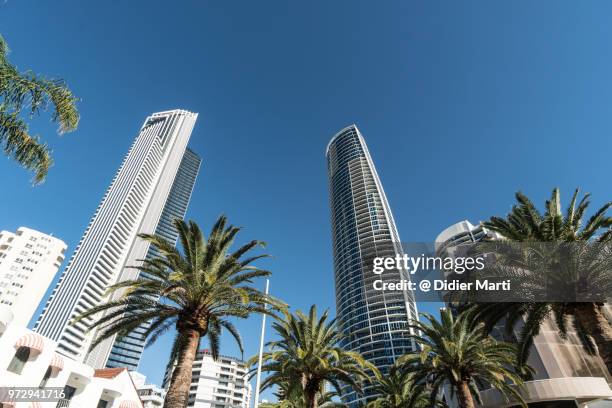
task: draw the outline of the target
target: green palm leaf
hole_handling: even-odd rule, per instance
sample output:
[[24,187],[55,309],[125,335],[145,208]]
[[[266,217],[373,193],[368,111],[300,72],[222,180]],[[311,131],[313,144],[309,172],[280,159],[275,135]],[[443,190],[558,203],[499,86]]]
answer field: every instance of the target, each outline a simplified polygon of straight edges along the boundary
[[284,303],[249,286],[255,278],[270,276],[270,272],[254,267],[251,263],[263,256],[242,257],[262,243],[253,241],[234,252],[230,250],[240,229],[228,224],[225,216],[221,216],[214,225],[207,240],[195,222],[174,221],[183,249],[182,253],[162,237],[153,235],[143,234],[139,237],[149,242],[161,255],[157,258],[144,260],[134,267],[142,273],[140,277],[113,285],[109,290],[109,294],[120,293],[118,298],[92,308],[78,317],[74,324],[93,320],[90,328],[97,330],[93,348],[106,338],[124,335],[144,323],[152,322],[145,334],[147,345],[154,343],[161,335],[174,328],[177,333],[170,356],[169,367],[173,368],[165,408],[183,408],[187,402],[192,366],[202,337],[208,339],[213,357],[218,358],[220,340],[223,330],[227,331],[235,340],[242,351],[242,342],[240,334],[230,319],[235,318],[246,318],[253,313],[264,313],[272,315],[286,307]]
[[[263,353],[263,363],[261,370],[270,374],[262,383],[262,390],[276,385],[282,388],[283,399],[278,407],[315,408],[321,406],[330,406],[329,402],[320,405],[321,400],[326,394],[325,385],[329,384],[338,395],[343,385],[353,388],[356,392],[361,393],[363,389],[363,383],[373,375],[378,375],[376,368],[358,353],[343,350],[338,346],[342,337],[336,319],[330,319],[327,311],[318,317],[317,308],[313,304],[308,314],[298,311],[292,314],[287,311],[271,325],[280,339],[266,344],[270,351]],[[248,361],[250,365],[255,364],[259,357],[255,356]],[[292,402],[289,406],[287,400]]]
[[52,106],[53,107],[52,120],[59,124],[59,134],[75,130],[79,121],[79,115],[75,105],[77,99],[61,80],[44,78],[37,76],[30,72],[20,73],[15,66],[8,61],[8,46],[0,34],[0,143],[6,155],[11,157],[26,169],[34,172],[34,184],[41,183],[45,178],[52,163],[51,152],[48,146],[37,137],[30,134],[24,118],[36,115]]
[[512,399],[523,407],[527,406],[520,395],[520,389],[523,383],[519,370],[513,368],[517,366],[517,351],[514,345],[496,340],[487,334],[482,323],[477,323],[474,317],[474,311],[468,310],[456,316],[449,309],[441,310],[441,317],[439,321],[429,314],[421,314],[428,322],[414,321],[410,326],[416,334],[411,336],[420,347],[420,351],[402,356],[397,363],[399,368],[410,377],[412,384],[428,385],[431,404],[440,393],[443,386],[448,385],[463,408],[474,408],[479,396],[474,382],[485,382],[503,394],[509,402]]

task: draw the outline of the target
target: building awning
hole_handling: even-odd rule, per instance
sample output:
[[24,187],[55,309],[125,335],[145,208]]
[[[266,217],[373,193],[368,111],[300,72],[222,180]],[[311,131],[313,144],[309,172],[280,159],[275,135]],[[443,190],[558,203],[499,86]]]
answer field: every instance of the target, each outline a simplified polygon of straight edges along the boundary
[[16,407],[16,402],[12,401],[2,401],[1,403],[3,408],[5,407],[8,408],[12,408]]
[[119,408],[142,408],[142,404],[133,400],[125,400],[120,403]]
[[31,402],[29,406],[29,408],[42,408],[42,405],[38,402]]
[[[590,408],[592,402],[598,400],[606,400],[612,398],[612,392],[605,378],[601,377],[564,377],[560,378],[556,378],[528,381],[527,380],[521,390],[521,394],[526,403],[535,403],[549,401],[574,400],[587,401]],[[508,401],[497,389],[488,389],[481,392],[481,398],[484,406],[495,408],[518,405],[512,401]]]
[[27,347],[31,349],[35,350],[41,353],[44,347],[44,338],[37,334],[33,333],[29,333],[19,338],[15,344],[15,348],[23,347]]
[[64,362],[63,357],[56,353],[54,353],[49,364],[50,367],[55,368],[62,370],[64,367]]

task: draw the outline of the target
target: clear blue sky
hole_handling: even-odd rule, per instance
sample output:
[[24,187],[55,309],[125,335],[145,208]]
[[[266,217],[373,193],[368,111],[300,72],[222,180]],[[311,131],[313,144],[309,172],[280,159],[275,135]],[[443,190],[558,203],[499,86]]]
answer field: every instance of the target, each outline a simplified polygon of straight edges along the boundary
[[[44,186],[30,187],[30,175],[8,160],[1,159],[0,228],[12,230],[22,225],[61,236],[73,250],[144,118],[152,112],[180,107],[201,113],[190,145],[205,159],[188,215],[208,228],[220,213],[226,213],[233,223],[245,226],[241,240],[262,239],[269,243],[267,251],[276,257],[261,264],[273,270],[272,292],[296,307],[334,307],[334,297],[326,170],[324,150],[329,138],[342,127],[355,122],[366,137],[404,241],[430,241],[448,225],[466,218],[474,222],[508,212],[515,191],[521,189],[541,203],[557,185],[567,197],[576,185],[593,193],[597,206],[609,200],[612,141],[611,2],[529,1],[504,2],[376,1],[151,1],[107,2],[7,0],[0,4],[0,30],[12,48],[11,60],[21,68],[64,78],[80,99],[81,124],[78,131],[58,138],[44,116],[31,127],[53,146],[56,162]],[[160,382],[168,345],[165,339],[147,351],[141,369],[152,381]],[[259,317],[240,324],[248,357],[256,352]],[[237,350],[227,338],[221,351],[233,355]]]

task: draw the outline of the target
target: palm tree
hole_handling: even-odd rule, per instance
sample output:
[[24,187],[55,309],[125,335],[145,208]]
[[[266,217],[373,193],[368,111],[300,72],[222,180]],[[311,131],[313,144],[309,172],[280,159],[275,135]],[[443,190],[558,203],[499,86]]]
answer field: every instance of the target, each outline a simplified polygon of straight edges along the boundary
[[[261,408],[306,408],[306,402],[303,394],[295,387],[290,391],[289,383],[285,382],[279,385],[278,383],[279,390],[273,394],[278,398],[278,402],[273,403],[271,402],[263,403],[258,406]],[[317,406],[320,408],[346,408],[346,404],[332,400],[339,395],[335,392],[324,392],[317,397]]]
[[38,137],[29,134],[27,125],[21,116],[26,115],[31,117],[47,109],[49,105],[53,105],[52,121],[59,123],[59,134],[75,130],[79,121],[79,115],[75,105],[77,99],[61,80],[44,78],[29,72],[20,73],[15,66],[8,61],[8,45],[0,34],[0,143],[6,155],[14,159],[25,168],[35,173],[33,182],[36,184],[44,181],[52,162],[49,146],[40,141]]
[[[234,338],[242,351],[242,342],[238,331],[228,318],[247,318],[252,312],[273,314],[273,309],[284,308],[282,303],[250,286],[254,278],[269,276],[270,272],[256,268],[250,264],[266,255],[243,257],[263,242],[251,241],[234,252],[229,251],[240,228],[228,224],[225,216],[221,216],[212,228],[209,238],[205,239],[198,225],[192,221],[175,220],[175,224],[183,250],[183,254],[170,242],[159,236],[146,234],[139,235],[159,251],[160,257],[145,260],[137,269],[149,276],[118,283],[110,288],[111,292],[122,291],[121,296],[89,310],[80,316],[77,320],[93,317],[95,322],[90,329],[98,328],[97,336],[91,347],[95,347],[102,341],[115,335],[123,336],[146,322],[152,322],[144,335],[149,346],[163,333],[174,327],[177,331],[169,364],[175,364],[164,406],[168,408],[185,408],[192,374],[192,366],[202,337],[208,338],[212,355],[216,359],[219,354],[219,342],[222,329],[227,330]],[[273,305],[272,309],[266,308],[266,304]]]
[[483,270],[472,272],[462,279],[470,281],[498,281],[511,280],[512,291],[466,292],[467,307],[473,307],[479,320],[483,321],[489,331],[504,318],[507,336],[516,331],[518,335],[519,362],[526,362],[534,339],[539,333],[541,327],[548,322],[557,325],[561,338],[567,338],[568,328],[572,328],[589,353],[594,354],[598,352],[605,362],[610,359],[612,340],[609,321],[604,313],[604,305],[612,292],[612,249],[609,243],[589,242],[533,242],[495,241],[476,245],[475,250],[495,255],[495,261],[487,263]]
[[437,321],[431,314],[421,314],[427,319],[428,323],[416,321],[409,325],[418,333],[411,336],[420,346],[421,351],[402,356],[397,362],[402,368],[413,375],[413,379],[416,383],[429,382],[432,394],[430,398],[435,398],[446,383],[456,395],[461,408],[475,408],[475,399],[480,402],[475,382],[485,382],[502,393],[506,398],[513,397],[522,407],[527,407],[516,387],[523,384],[521,377],[513,368],[516,362],[516,349],[513,344],[497,341],[485,332],[482,323],[476,324],[471,313],[465,312],[455,318],[450,309],[441,310],[441,321]]
[[[319,318],[314,304],[307,315],[298,310],[294,315],[284,310],[284,317],[274,322],[273,327],[280,339],[266,344],[271,350],[263,354],[262,371],[271,373],[262,383],[262,390],[274,385],[284,384],[286,395],[298,393],[305,403],[305,408],[318,408],[319,399],[325,392],[324,387],[326,383],[330,384],[339,395],[341,391],[341,384],[347,384],[358,393],[362,392],[361,381],[368,379],[368,371],[376,373],[376,368],[358,353],[344,350],[338,346],[342,336],[335,319],[328,321],[328,313],[326,310]],[[252,365],[257,361],[257,355],[248,362]]]
[[[564,215],[562,211],[559,189],[555,188],[550,200],[546,201],[544,214],[540,213],[530,199],[520,192],[516,193],[517,204],[505,218],[493,217],[483,225],[498,233],[506,240],[525,243],[522,253],[510,249],[509,243],[502,252],[517,254],[514,258],[504,255],[507,265],[518,265],[530,274],[520,279],[524,287],[539,280],[550,288],[551,280],[565,287],[564,294],[569,290],[578,291],[586,282],[590,291],[598,289],[602,296],[594,296],[588,293],[571,301],[561,299],[548,301],[541,298],[528,298],[523,302],[479,304],[479,309],[489,328],[506,316],[507,330],[511,331],[520,316],[526,319],[521,335],[521,360],[525,360],[530,346],[544,321],[549,320],[557,323],[562,336],[566,335],[568,319],[589,352],[599,354],[612,375],[612,326],[606,314],[605,299],[609,298],[612,279],[612,268],[609,263],[612,238],[612,217],[606,215],[612,205],[611,201],[599,208],[584,224],[584,217],[590,203],[588,193],[578,202],[579,189],[576,189]],[[549,253],[534,262],[533,253]],[[557,258],[565,259],[562,265]],[[552,243],[545,246],[537,243]],[[527,259],[530,265],[525,265]]]
[[445,407],[446,405],[437,399],[435,394],[428,390],[424,384],[418,384],[414,381],[413,374],[397,365],[391,367],[388,375],[383,375],[378,378],[374,387],[374,391],[380,395],[377,399],[368,403],[366,408],[422,408]]
[[[518,203],[513,206],[511,211],[505,218],[494,216],[483,223],[485,227],[500,234],[506,239],[514,241],[526,241],[549,242],[560,241],[564,242],[585,241],[596,239],[600,242],[606,242],[612,238],[612,217],[606,216],[606,211],[612,207],[612,202],[608,202],[596,211],[583,226],[584,216],[590,204],[590,194],[586,193],[578,203],[579,188],[575,190],[564,216],[562,209],[559,188],[554,188],[550,199],[545,202],[545,212],[542,214],[528,197],[519,191],[515,195]],[[603,229],[608,229],[602,235],[597,236]]]

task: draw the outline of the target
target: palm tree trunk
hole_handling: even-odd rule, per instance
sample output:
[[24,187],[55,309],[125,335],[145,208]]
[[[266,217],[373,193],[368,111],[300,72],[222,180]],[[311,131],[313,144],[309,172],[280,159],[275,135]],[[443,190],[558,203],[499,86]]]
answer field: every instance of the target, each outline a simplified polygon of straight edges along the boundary
[[318,408],[317,393],[317,387],[315,387],[310,383],[307,375],[303,373],[302,377],[301,382],[306,408]]
[[172,374],[168,391],[164,404],[164,408],[184,408],[187,406],[189,390],[192,376],[192,367],[199,347],[200,333],[192,329],[187,329],[179,332],[179,336],[183,339],[179,351],[176,365]]
[[474,401],[470,389],[468,380],[464,380],[457,384],[457,396],[460,408],[475,408]]
[[612,327],[605,313],[602,309],[605,306],[594,303],[585,303],[576,308],[576,317],[580,323],[593,338],[597,346],[598,352],[605,364],[609,373],[612,375]]
[[305,395],[306,403],[306,407],[309,408],[318,408],[317,393],[312,391],[313,390],[306,390]]

